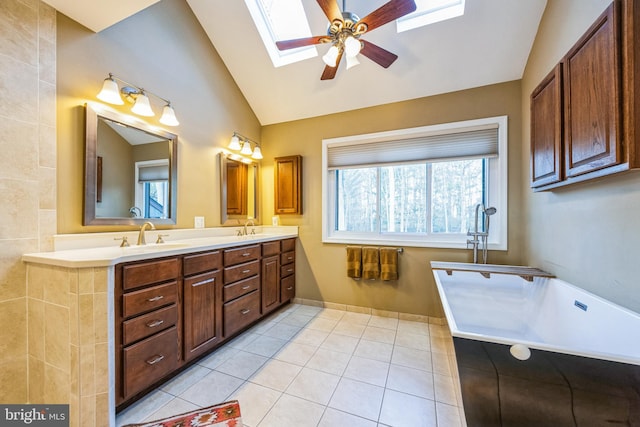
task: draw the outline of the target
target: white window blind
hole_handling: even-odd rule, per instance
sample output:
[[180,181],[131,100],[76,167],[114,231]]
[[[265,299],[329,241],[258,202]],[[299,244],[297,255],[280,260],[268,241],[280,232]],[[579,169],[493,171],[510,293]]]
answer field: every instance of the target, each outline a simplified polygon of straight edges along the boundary
[[489,158],[498,156],[498,125],[491,124],[477,129],[425,135],[408,138],[367,142],[360,142],[353,144],[339,144],[327,146],[327,165],[329,170],[341,169],[353,167],[360,167],[424,161],[439,161],[456,159],[458,160],[474,158]]
[[154,166],[145,166],[139,168],[139,182],[166,181],[169,179],[169,165],[156,165]]

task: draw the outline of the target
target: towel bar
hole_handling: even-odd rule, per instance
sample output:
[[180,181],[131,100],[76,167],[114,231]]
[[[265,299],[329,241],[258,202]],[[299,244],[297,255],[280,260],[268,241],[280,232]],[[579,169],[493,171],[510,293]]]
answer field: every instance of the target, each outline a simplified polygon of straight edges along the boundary
[[[397,252],[401,254],[402,252],[403,254],[404,249],[402,247],[398,247],[400,248],[397,248]],[[345,246],[345,250],[347,249]]]

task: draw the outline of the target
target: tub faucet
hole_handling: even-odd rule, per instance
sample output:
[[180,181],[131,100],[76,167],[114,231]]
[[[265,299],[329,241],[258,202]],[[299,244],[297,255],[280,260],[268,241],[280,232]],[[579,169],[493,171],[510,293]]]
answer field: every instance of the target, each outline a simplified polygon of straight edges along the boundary
[[[497,209],[494,207],[485,208],[484,204],[480,203],[475,206],[475,224],[473,232],[469,231],[467,232],[467,236],[472,236],[472,239],[467,239],[467,247],[468,249],[470,244],[473,249],[473,262],[478,264],[478,248],[481,246],[483,258],[483,263],[486,264],[487,260],[487,240],[489,232],[489,217],[496,213]],[[483,231],[480,231],[478,227],[479,214],[480,210],[484,216],[484,224]]]
[[[249,218],[244,224],[243,236],[244,235],[248,235],[247,228],[250,223],[252,227],[255,227],[255,224],[253,219]],[[255,228],[252,228],[251,233],[252,235],[255,234]]]
[[151,229],[155,230],[155,226],[150,221],[146,221],[140,228],[139,234],[138,236],[137,245],[146,245],[145,234],[146,229]]

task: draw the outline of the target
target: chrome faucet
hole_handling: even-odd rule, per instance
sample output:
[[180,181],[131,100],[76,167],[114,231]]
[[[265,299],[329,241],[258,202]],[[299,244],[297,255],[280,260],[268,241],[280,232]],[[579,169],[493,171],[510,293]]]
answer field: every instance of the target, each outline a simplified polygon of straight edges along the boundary
[[[486,264],[487,260],[487,240],[489,232],[489,217],[497,212],[496,208],[494,207],[485,208],[484,204],[480,203],[475,206],[475,223],[474,232],[468,231],[466,235],[474,237],[471,239],[467,239],[467,248],[472,244],[473,252],[473,262],[478,264],[478,248],[482,247],[483,263]],[[484,224],[483,231],[479,231],[478,226],[479,214],[480,210],[484,216]]]
[[[243,235],[248,235],[247,228],[250,223],[252,227],[255,227],[255,225],[254,220],[250,218],[250,219],[247,220],[244,225]],[[252,236],[254,233],[255,235],[255,230],[254,228],[251,231]]]
[[155,230],[155,226],[150,221],[146,221],[140,228],[139,234],[138,236],[137,245],[146,245],[145,234],[146,229],[151,229]]

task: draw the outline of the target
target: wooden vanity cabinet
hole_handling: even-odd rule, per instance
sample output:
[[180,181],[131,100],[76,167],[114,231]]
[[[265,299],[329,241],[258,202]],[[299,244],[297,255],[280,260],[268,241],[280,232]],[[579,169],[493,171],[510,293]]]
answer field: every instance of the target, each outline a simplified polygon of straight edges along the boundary
[[280,265],[281,265],[280,272],[280,300],[282,304],[291,300],[295,297],[295,239],[287,239],[279,242],[281,246]]
[[260,296],[260,268],[261,246],[258,244],[223,250],[224,268],[223,272],[224,282],[223,333],[226,338],[243,329],[258,319],[261,313]]
[[115,271],[115,306],[116,328],[115,332],[116,376],[116,401],[117,405],[143,391],[176,369],[181,361],[180,336],[180,289],[181,263],[178,257],[116,265]]
[[294,156],[278,157],[274,159],[274,168],[275,172],[274,187],[274,210],[276,214],[302,214],[302,156],[298,155],[292,155]]
[[614,0],[610,5],[568,52],[555,68],[531,94],[531,186],[536,191],[548,190],[563,186],[633,169],[640,168],[640,141],[636,136],[636,129],[640,129],[640,102],[637,95],[640,90],[640,60],[638,46],[640,39],[640,3],[629,0]]
[[189,361],[215,347],[222,338],[222,272],[222,254],[220,250],[201,253],[185,256],[183,260],[184,277],[183,282],[183,304],[184,326],[183,330],[184,352],[184,361]]
[[262,314],[268,313],[280,305],[280,241],[262,243]]

